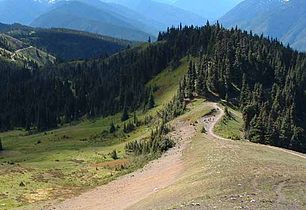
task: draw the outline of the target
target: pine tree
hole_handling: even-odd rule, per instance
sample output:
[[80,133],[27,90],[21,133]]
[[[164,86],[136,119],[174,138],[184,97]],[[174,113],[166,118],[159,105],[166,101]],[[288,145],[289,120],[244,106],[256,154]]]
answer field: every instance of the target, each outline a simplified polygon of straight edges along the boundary
[[204,96],[204,97],[208,95],[208,92],[206,84],[206,77],[205,70],[203,69],[199,69],[198,72],[196,79],[196,91],[198,95],[203,96]]
[[137,117],[136,112],[134,112],[133,117],[133,122],[135,126],[138,126],[139,124],[138,118]]
[[150,109],[154,108],[155,104],[154,96],[153,91],[152,89],[151,89],[148,101],[148,109]]
[[187,80],[186,93],[188,98],[192,98],[193,97],[193,93],[195,90],[195,67],[192,61],[191,62],[190,60],[189,65],[187,76]]
[[110,126],[109,132],[111,133],[111,134],[116,132],[116,128],[114,123],[112,122]]
[[124,107],[123,112],[121,117],[121,121],[123,122],[129,119],[129,115],[126,107],[125,109]]

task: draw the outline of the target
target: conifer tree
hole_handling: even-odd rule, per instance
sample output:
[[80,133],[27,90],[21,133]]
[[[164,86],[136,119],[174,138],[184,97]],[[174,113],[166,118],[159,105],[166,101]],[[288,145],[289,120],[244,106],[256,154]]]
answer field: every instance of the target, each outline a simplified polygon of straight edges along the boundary
[[151,89],[148,101],[148,109],[150,109],[154,108],[155,104],[154,96],[152,88]]
[[109,131],[111,134],[116,132],[116,128],[114,123],[112,122],[110,126],[110,130]]
[[121,118],[122,123],[123,122],[129,119],[129,115],[126,106],[123,110],[123,111]]

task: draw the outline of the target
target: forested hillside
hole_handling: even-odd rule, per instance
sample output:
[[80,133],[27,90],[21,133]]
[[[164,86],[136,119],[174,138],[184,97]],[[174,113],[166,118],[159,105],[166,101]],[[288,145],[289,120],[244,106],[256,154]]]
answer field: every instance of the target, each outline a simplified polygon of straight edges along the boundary
[[0,25],[0,32],[8,35],[11,37],[16,39],[15,43],[22,43],[18,45],[29,46],[35,46],[41,50],[45,51],[54,56],[60,60],[69,60],[86,59],[104,57],[115,53],[130,46],[137,44],[131,41],[122,40],[110,37],[100,35],[84,32],[66,29],[42,29],[29,27],[17,24],[9,25],[2,24],[4,25]]
[[43,130],[58,126],[59,124],[76,120],[84,116],[92,117],[109,115],[121,111],[127,113],[139,108],[146,109],[154,87],[146,87],[147,82],[168,65],[177,66],[181,58],[187,55],[199,58],[199,62],[190,64],[188,75],[181,83],[178,100],[182,104],[185,98],[192,98],[197,95],[209,97],[212,93],[241,108],[245,122],[244,130],[246,138],[254,142],[269,144],[305,152],[306,148],[305,135],[306,108],[302,105],[305,98],[305,74],[306,56],[282,45],[277,41],[251,35],[238,29],[226,30],[218,24],[213,26],[207,25],[199,28],[191,27],[170,28],[167,32],[159,34],[158,42],[127,50],[106,59],[67,63],[31,70],[0,66],[1,82],[0,106],[4,108],[0,112],[0,126],[2,130],[9,129],[19,126],[34,129]]
[[173,40],[173,37],[189,37],[189,46],[200,46],[199,50],[200,62],[195,65],[190,63],[188,75],[181,85],[181,93],[188,98],[192,98],[195,93],[206,97],[215,92],[219,97],[239,106],[243,113],[245,138],[257,143],[268,144],[292,149],[304,152],[306,151],[305,130],[305,120],[306,108],[303,103],[306,97],[305,92],[306,85],[305,81],[306,55],[293,50],[272,39],[271,40],[256,35],[254,36],[248,34],[237,29],[227,30],[221,28],[218,24],[212,27],[206,26],[200,29],[195,29],[173,30],[167,33],[160,35],[159,40]]
[[47,52],[39,49],[12,37],[5,34],[0,33],[0,58],[21,65],[26,66],[26,68],[31,68],[36,66],[40,66],[49,65],[55,63],[56,59],[55,57],[51,55]]

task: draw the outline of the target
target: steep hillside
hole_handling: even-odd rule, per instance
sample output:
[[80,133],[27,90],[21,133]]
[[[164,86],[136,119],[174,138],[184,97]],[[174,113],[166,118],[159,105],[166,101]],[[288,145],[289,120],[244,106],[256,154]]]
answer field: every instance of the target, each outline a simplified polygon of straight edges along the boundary
[[27,45],[21,41],[13,37],[1,33],[0,36],[0,47],[7,50],[13,51],[23,48],[25,48]]
[[103,57],[104,56],[111,55],[120,51],[130,46],[136,45],[131,41],[121,40],[110,37],[99,35],[70,30],[62,29],[37,29],[28,34],[24,34],[20,35],[15,34],[16,37],[20,37],[21,39],[47,51],[59,58],[66,60],[86,59]]
[[17,39],[12,37],[5,34],[0,34],[0,56],[4,59],[11,62],[16,62],[17,64],[29,66],[29,68],[31,68],[36,65],[41,66],[43,66],[49,64],[54,64],[56,60],[54,56],[48,54],[48,53],[27,44]]
[[[0,154],[0,182],[6,184],[0,185],[0,191],[5,193],[5,197],[0,197],[0,203],[6,208],[10,209],[19,206],[26,207],[32,209],[46,208],[49,204],[43,201],[51,201],[57,199],[64,199],[78,194],[96,186],[112,181],[118,177],[142,167],[150,160],[159,156],[158,154],[154,154],[142,157],[125,154],[125,147],[126,143],[141,139],[146,140],[150,138],[151,130],[160,116],[158,115],[165,105],[170,102],[176,91],[188,68],[188,63],[187,58],[184,58],[176,69],[169,67],[165,69],[155,78],[146,85],[154,85],[164,90],[154,94],[156,101],[155,105],[152,109],[144,110],[140,109],[131,114],[129,120],[122,122],[120,113],[111,116],[92,119],[83,119],[77,122],[70,124],[66,124],[59,128],[45,132],[34,133],[23,130],[18,130],[0,133],[0,137],[4,150]],[[134,129],[130,131],[125,131],[124,128],[130,122],[136,123]],[[164,74],[173,79],[171,84],[164,80]],[[110,132],[110,128],[113,123],[116,127],[115,132]],[[111,154],[116,150],[117,157],[113,158]],[[26,187],[20,187],[21,182],[25,183]]]
[[289,43],[293,48],[304,51],[306,48],[306,42],[305,38],[306,33],[304,29],[306,25],[305,16],[306,18],[306,3],[302,0],[296,0],[284,1],[274,0],[270,1],[264,0],[258,1],[248,0],[241,3],[220,19],[220,22],[227,27],[233,27],[237,26],[242,29],[251,30],[256,33],[260,34],[262,33],[267,36],[271,36],[277,38],[286,44]]
[[43,14],[32,22],[31,25],[35,27],[51,28],[51,27],[72,29],[90,32],[118,38],[123,39],[142,41],[147,41],[151,35],[147,33],[143,32],[131,23],[125,22],[124,18],[120,18],[115,14],[108,10],[90,5],[86,3],[74,1],[68,2],[61,2],[53,9],[47,13]]
[[8,35],[12,38],[13,37],[24,45],[30,46],[30,45],[34,46],[55,56],[60,60],[71,60],[84,59],[104,57],[104,56],[113,54],[119,51],[128,47],[136,44],[136,43],[129,41],[117,39],[105,36],[78,31],[65,29],[39,29],[15,24],[13,25],[3,25],[2,30],[0,27],[0,31]]

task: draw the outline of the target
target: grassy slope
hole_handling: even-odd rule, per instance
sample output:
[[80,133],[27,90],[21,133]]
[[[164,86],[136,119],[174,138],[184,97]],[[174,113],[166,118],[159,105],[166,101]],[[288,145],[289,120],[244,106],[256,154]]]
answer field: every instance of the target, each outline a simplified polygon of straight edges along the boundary
[[42,66],[47,64],[54,63],[56,59],[55,57],[43,51],[31,46],[29,46],[21,41],[10,36],[3,34],[0,33],[0,40],[5,47],[4,49],[0,47],[0,56],[10,61],[15,61],[19,63],[23,63],[25,61],[29,61],[36,62],[38,66]]
[[37,62],[38,66],[42,66],[47,64],[54,63],[56,59],[54,56],[50,55],[47,53],[34,47],[30,47],[28,48],[22,49],[17,52],[15,56],[15,59],[26,60]]
[[235,140],[239,140],[242,139],[243,135],[242,136],[243,124],[242,114],[239,112],[233,109],[228,107],[229,112],[231,116],[229,117],[223,117],[223,118],[220,123],[218,123],[215,127],[214,132],[218,135],[222,137]]
[[[253,209],[292,209],[296,207],[299,209],[305,209],[306,207],[306,169],[305,159],[288,154],[281,151],[272,149],[263,145],[258,145],[243,141],[230,141],[214,140],[209,138],[204,134],[200,133],[200,125],[198,125],[198,133],[193,139],[192,143],[184,153],[183,159],[185,163],[186,169],[181,179],[173,185],[160,191],[135,205],[130,209],[199,209],[212,208],[221,209],[250,208]],[[194,120],[195,116],[201,116],[210,111],[212,107],[204,106],[202,102],[197,101],[192,104],[193,109],[180,118]]]
[[[64,193],[69,194],[79,192],[75,189],[96,186],[112,179],[117,175],[128,172],[129,169],[125,170],[118,170],[115,168],[126,164],[126,159],[124,153],[124,142],[139,138],[145,138],[149,131],[146,127],[141,128],[128,136],[121,134],[117,136],[107,136],[101,139],[99,134],[104,130],[109,130],[110,120],[119,121],[119,116],[114,117],[105,119],[100,119],[95,122],[83,122],[78,125],[62,128],[49,132],[28,136],[24,136],[24,131],[18,131],[1,134],[6,151],[3,158],[0,161],[1,166],[0,175],[0,182],[5,184],[0,185],[0,191],[3,192],[0,196],[2,206],[4,203],[6,207],[14,207],[17,205],[29,203],[55,197]],[[115,148],[118,152],[120,160],[114,162],[109,154]],[[21,182],[25,183],[25,187],[18,186]]]
[[[75,125],[67,126],[44,133],[40,133],[33,135],[26,135],[26,131],[18,130],[4,133],[0,133],[0,137],[5,148],[5,152],[0,155],[0,208],[6,209],[29,204],[37,205],[36,202],[57,198],[63,199],[87,189],[107,182],[142,165],[146,160],[134,160],[124,154],[124,146],[126,142],[134,140],[148,137],[151,131],[149,126],[143,126],[128,135],[122,132],[123,125],[120,121],[120,113],[118,115],[92,121],[83,121]],[[187,69],[187,60],[183,58],[181,66],[177,69],[170,72],[168,68],[150,83],[161,88],[155,94],[157,107],[145,113],[140,110],[137,114],[139,119],[143,119],[148,115],[154,116],[159,109],[170,100],[176,92],[179,83]],[[101,132],[105,130],[109,131],[109,126],[112,121],[122,128],[114,135],[108,135],[101,137]],[[118,150],[119,160],[114,161],[108,154],[114,150]],[[22,181],[26,187],[19,186]],[[120,165],[129,166],[122,169]],[[170,83],[166,78],[172,78]]]
[[169,67],[162,72],[149,82],[147,86],[155,87],[158,89],[155,93],[156,103],[159,104],[164,104],[171,100],[173,97],[177,92],[179,85],[179,83],[187,72],[188,68],[188,63],[187,58],[183,58],[181,61],[181,65],[175,70],[173,70]]

